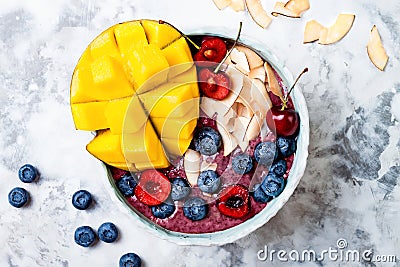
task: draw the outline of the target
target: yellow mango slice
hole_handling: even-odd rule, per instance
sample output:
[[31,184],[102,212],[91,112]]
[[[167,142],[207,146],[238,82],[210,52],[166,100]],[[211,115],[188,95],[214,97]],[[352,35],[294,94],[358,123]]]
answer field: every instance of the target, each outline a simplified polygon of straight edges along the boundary
[[76,68],[81,67],[85,67],[90,65],[92,61],[92,58],[91,53],[89,48],[86,48],[85,50],[79,59],[78,63],[77,64]]
[[114,31],[115,36],[118,47],[122,55],[123,56],[128,54],[130,50],[131,50],[136,46],[140,46],[147,45],[148,43],[146,35],[140,21],[131,21],[125,23],[119,24],[115,26]]
[[124,156],[121,150],[121,135],[116,135],[112,134],[108,129],[103,131],[99,131],[95,138],[88,144],[86,148],[89,153],[100,160],[106,163],[119,162],[125,162]]
[[142,93],[151,90],[162,83],[167,80],[169,64],[165,57],[157,46],[150,44],[145,46],[136,47],[132,50],[130,54],[126,56],[127,64],[133,78],[133,84],[135,89],[137,93]]
[[135,163],[135,166],[137,170],[141,171],[149,169],[152,169],[165,168],[169,166],[169,162],[167,158],[163,155],[165,154],[160,154],[160,158],[151,162],[147,162]]
[[72,104],[71,107],[74,122],[76,129],[82,130],[93,131],[108,128],[108,124],[104,113],[107,107],[108,102],[89,102],[87,103],[82,103]]
[[154,44],[158,46],[159,48],[163,48],[174,41],[180,37],[181,37],[181,35],[177,30],[170,26],[166,24],[161,24],[157,21],[147,20],[142,20],[141,22],[146,34],[149,44]]
[[168,62],[171,67],[168,73],[169,77],[173,77],[184,72],[193,66],[193,59],[188,45],[184,37],[182,37],[177,40],[163,49],[162,50],[163,55],[165,56]]
[[152,119],[153,124],[158,134],[162,139],[164,138],[183,139],[187,139],[191,137],[195,128],[197,124],[197,118],[188,118],[182,117],[184,118],[156,118]]
[[110,131],[114,134],[130,133],[134,133],[141,129],[147,120],[148,116],[146,115],[138,98],[135,94],[134,96],[110,101],[105,111],[105,115]]
[[71,83],[70,92],[70,98],[71,104],[90,102],[96,100],[92,95],[91,97],[91,92],[94,88],[93,80],[92,75],[90,68],[86,68],[83,66],[79,66],[74,72]]
[[104,56],[97,59],[91,64],[91,69],[94,85],[90,93],[96,100],[108,100],[125,97],[133,95],[134,91],[131,85],[125,75],[123,70],[118,62],[112,58],[108,56]]
[[192,138],[186,139],[175,139],[163,138],[162,140],[164,147],[167,151],[170,154],[168,155],[174,157],[178,156],[182,156],[185,153],[189,146],[191,142]]
[[96,59],[105,55],[107,55],[113,57],[117,59],[120,59],[120,53],[118,48],[116,42],[114,35],[114,27],[111,27],[102,33],[97,37],[96,37],[90,45],[90,49],[92,58]]
[[116,162],[108,162],[107,164],[116,168],[121,169],[127,171],[137,172],[138,171],[134,165],[135,164],[131,164]]

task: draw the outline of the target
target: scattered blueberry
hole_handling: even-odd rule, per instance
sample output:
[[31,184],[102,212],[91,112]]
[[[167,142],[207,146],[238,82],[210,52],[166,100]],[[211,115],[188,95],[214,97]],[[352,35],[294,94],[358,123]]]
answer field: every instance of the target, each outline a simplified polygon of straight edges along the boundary
[[25,205],[28,201],[30,197],[29,194],[24,188],[16,187],[11,190],[8,195],[8,200],[11,205],[17,208],[19,208]]
[[37,179],[39,175],[37,169],[33,166],[29,164],[25,164],[20,168],[18,172],[19,178],[22,182],[26,183],[30,183]]
[[196,221],[201,220],[207,216],[208,212],[208,204],[202,198],[196,197],[193,197],[184,202],[183,209],[184,216],[193,221]]
[[277,140],[276,144],[280,153],[281,153],[283,157],[287,157],[294,153],[296,150],[296,140],[292,138],[278,137]]
[[93,229],[89,226],[79,226],[75,231],[74,238],[76,243],[81,246],[85,247],[89,247],[90,246],[94,243],[95,239],[95,233]]
[[118,230],[116,226],[113,223],[109,222],[105,222],[107,223],[103,223],[98,229],[98,235],[99,239],[107,243],[111,243],[115,241],[118,237]]
[[244,174],[250,172],[253,166],[253,161],[251,157],[248,154],[242,153],[233,158],[232,163],[232,167],[235,173],[236,172],[238,174]]
[[171,201],[167,201],[155,206],[151,206],[151,211],[153,215],[157,218],[164,219],[170,217],[175,211],[175,206]]
[[270,166],[277,156],[277,152],[276,145],[274,142],[265,141],[267,142],[262,142],[258,144],[255,148],[254,152],[254,156],[257,162],[262,165],[265,166]]
[[263,180],[260,187],[264,192],[267,196],[273,197],[277,197],[283,190],[285,185],[285,181],[282,177],[278,177],[275,173],[270,172]]
[[179,178],[176,178],[172,179],[171,184],[171,199],[175,201],[183,199],[189,195],[191,191],[191,188],[186,179],[178,177]]
[[137,185],[137,177],[129,173],[127,174],[126,174],[119,179],[117,183],[117,186],[121,193],[125,196],[132,196],[134,193],[135,188]]
[[137,254],[133,253],[129,253],[122,255],[119,261],[119,267],[141,267],[141,259]]
[[204,127],[195,133],[194,138],[194,142],[195,150],[199,151],[202,155],[206,155],[208,156],[216,154],[222,143],[221,138],[221,136],[218,131],[217,131],[210,127]]
[[80,210],[84,210],[88,208],[92,202],[92,197],[91,193],[85,190],[79,190],[73,194],[72,201],[73,206],[78,209]]
[[286,173],[287,169],[287,164],[285,160],[281,159],[282,160],[279,160],[274,163],[273,164],[270,169],[270,171],[275,173],[278,176],[282,176]]
[[201,191],[211,194],[216,192],[219,188],[221,184],[221,180],[217,173],[215,171],[211,170],[207,170],[202,172],[201,172],[198,177],[197,184]]
[[261,188],[260,184],[256,184],[254,187],[254,191],[252,193],[253,199],[257,202],[261,203],[265,203],[269,202],[272,198],[264,193],[264,192]]

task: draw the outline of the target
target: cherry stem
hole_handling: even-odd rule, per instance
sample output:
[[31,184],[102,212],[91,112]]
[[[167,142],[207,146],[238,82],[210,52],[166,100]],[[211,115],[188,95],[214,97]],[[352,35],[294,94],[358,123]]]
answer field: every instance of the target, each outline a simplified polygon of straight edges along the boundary
[[171,24],[165,21],[161,20],[159,20],[159,24],[164,24],[168,25],[173,28],[179,33],[198,50],[200,50],[200,47],[195,43],[186,35],[181,31]]
[[291,87],[288,92],[285,96],[283,100],[283,104],[282,109],[283,111],[287,106],[288,98],[297,83],[304,73],[308,72],[308,68],[306,67],[297,77]]
[[220,63],[218,65],[215,69],[214,72],[215,74],[218,73],[222,65],[226,60],[229,56],[233,50],[237,43],[241,33],[242,25],[244,23],[240,22],[239,27],[238,33],[233,45],[232,46],[231,48]]

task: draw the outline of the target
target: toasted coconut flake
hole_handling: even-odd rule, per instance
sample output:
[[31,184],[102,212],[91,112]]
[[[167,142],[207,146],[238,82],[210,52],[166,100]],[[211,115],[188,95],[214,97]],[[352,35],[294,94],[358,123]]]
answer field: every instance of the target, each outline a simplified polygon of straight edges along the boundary
[[262,121],[264,121],[256,114],[254,114],[254,115],[251,119],[248,125],[248,127],[245,134],[247,140],[252,140],[256,138],[260,133],[262,125]]
[[232,63],[234,63],[235,67],[241,72],[246,75],[248,75],[250,71],[249,63],[248,63],[246,55],[242,52],[235,48],[233,48],[231,55],[230,55]]
[[376,26],[377,25],[374,25],[371,30],[370,37],[367,47],[367,52],[369,57],[371,61],[379,70],[383,71],[388,61],[388,56],[383,46],[379,32]]
[[260,67],[254,68],[250,70],[249,77],[251,79],[258,79],[264,83],[265,83],[266,79],[266,73],[265,68],[261,65]]
[[260,111],[262,115],[263,119],[264,118],[269,108],[272,107],[272,103],[267,92],[267,90],[264,83],[258,79],[252,79],[253,86],[251,92],[251,106],[256,110]]
[[245,9],[245,5],[244,0],[231,0],[231,2],[230,6],[233,10],[237,12],[242,11],[246,10]]
[[270,91],[277,96],[279,96],[283,101],[283,96],[282,91],[279,84],[277,79],[272,68],[268,62],[265,62],[264,65],[265,71],[266,69],[268,83]]
[[259,26],[263,28],[267,28],[271,22],[272,21],[271,17],[269,17],[267,13],[263,8],[261,3],[260,0],[246,0],[246,5],[249,12],[252,18]]
[[292,18],[300,18],[300,13],[298,13],[292,10],[285,7],[285,3],[281,2],[276,2],[276,3],[271,14],[276,17],[279,15],[280,15]]
[[230,5],[232,1],[230,0],[213,0],[214,4],[216,5],[219,10],[221,10],[225,8]]
[[232,134],[236,139],[238,143],[238,144],[242,150],[243,151],[245,151],[248,145],[249,141],[250,140],[246,138],[246,131],[250,122],[251,118],[243,117],[237,117],[235,121],[235,125],[234,130]]
[[191,149],[189,149],[185,152],[184,161],[184,168],[187,179],[189,183],[193,186],[197,185],[197,182],[198,176],[200,172],[201,156],[199,152]]
[[210,98],[206,97],[202,97],[200,107],[201,109],[207,116],[212,117],[213,117],[215,113],[222,115],[225,114],[229,109],[231,107],[222,101],[220,101]]
[[328,44],[332,44],[342,39],[350,30],[353,24],[355,18],[355,14],[339,14],[334,24],[328,28],[323,29],[320,33],[319,39],[318,43],[321,44],[327,45]]
[[319,39],[321,32],[321,31],[325,29],[325,27],[321,25],[321,24],[314,20],[312,20],[307,22],[304,33],[303,43],[308,43],[317,41]]
[[285,8],[286,8],[296,13],[300,14],[309,9],[310,9],[310,5],[309,0],[290,0],[285,4]]
[[215,163],[208,163],[207,161],[203,161],[202,160],[200,169],[201,173],[203,171],[211,170],[215,171],[217,168],[217,164]]
[[[230,154],[237,146],[237,141],[228,130],[225,126],[217,122],[217,127],[222,139],[224,150],[224,156],[226,156]],[[236,119],[235,117],[234,120]]]
[[258,54],[249,48],[244,46],[239,46],[241,45],[235,47],[239,51],[244,53],[247,59],[247,60],[250,70],[263,66],[264,61],[263,60]]

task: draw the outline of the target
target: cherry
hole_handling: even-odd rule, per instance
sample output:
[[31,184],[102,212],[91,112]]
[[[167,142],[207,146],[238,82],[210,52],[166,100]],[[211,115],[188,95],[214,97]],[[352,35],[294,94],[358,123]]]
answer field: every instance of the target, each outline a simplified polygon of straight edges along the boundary
[[220,212],[225,215],[229,217],[236,218],[241,218],[247,214],[250,210],[249,193],[247,188],[242,185],[237,184],[228,186],[222,190],[219,194],[219,198],[217,200],[217,207]]
[[207,68],[203,68],[199,73],[199,84],[202,91],[205,96],[218,100],[224,99],[229,93],[230,84],[230,80],[228,76],[224,73],[220,72],[219,73],[215,73],[211,70]]
[[220,63],[223,60],[227,52],[227,48],[225,43],[221,38],[217,37],[209,37],[211,38],[203,39],[200,49],[194,56],[194,58],[195,62],[199,62],[199,64],[203,64],[200,62],[208,61]]
[[171,186],[170,182],[166,176],[160,172],[156,170],[147,170],[142,173],[138,184],[135,189],[135,194],[138,200],[143,203],[150,206],[158,205],[165,201],[169,195],[171,190]]
[[271,130],[275,129],[278,136],[288,137],[293,135],[297,132],[299,128],[299,124],[300,120],[299,115],[294,109],[283,109],[274,105],[267,113],[266,117],[266,121],[268,126]]

